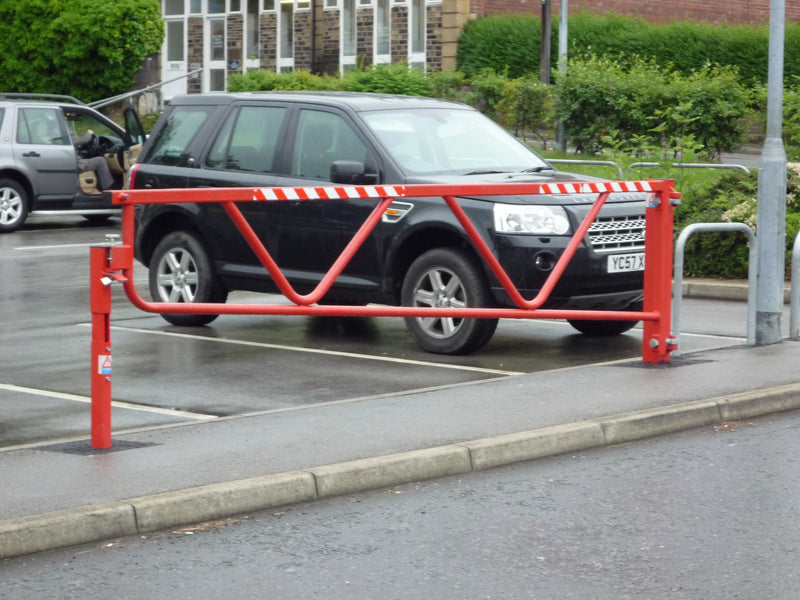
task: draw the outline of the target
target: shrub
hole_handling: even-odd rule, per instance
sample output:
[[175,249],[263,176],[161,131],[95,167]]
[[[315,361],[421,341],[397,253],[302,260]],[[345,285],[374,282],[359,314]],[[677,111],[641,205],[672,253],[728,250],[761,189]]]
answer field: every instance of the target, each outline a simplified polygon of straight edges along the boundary
[[566,124],[568,137],[579,152],[599,152],[611,139],[628,140],[632,145],[628,150],[639,155],[655,152],[656,159],[666,156],[677,156],[688,147],[694,150],[701,150],[712,156],[735,148],[741,143],[744,127],[742,119],[747,113],[746,93],[737,80],[735,70],[709,65],[687,76],[657,65],[652,60],[635,57],[617,60],[595,55],[570,61],[565,75],[557,74],[557,117]]
[[[742,222],[757,231],[757,209],[758,179],[756,174],[745,174],[740,171],[724,175],[712,185],[696,190],[691,194],[685,194],[681,204],[676,210],[676,226],[679,231],[692,223],[721,222]],[[749,250],[746,237],[739,233],[702,233],[689,239],[686,246],[685,261],[685,272],[689,277],[746,278],[748,273]],[[786,269],[789,276],[792,246],[800,228],[800,165],[787,169],[786,224]]]
[[278,73],[267,70],[249,70],[245,73],[232,75],[228,80],[228,90],[232,92],[251,91],[294,90],[334,90],[342,88],[342,82],[338,77],[322,76],[315,75],[306,70],[299,70],[288,73]]
[[397,94],[423,96],[432,96],[431,84],[424,71],[410,67],[402,62],[394,65],[379,64],[365,69],[350,71],[345,74],[343,82],[343,88],[350,91]]
[[[613,14],[599,15],[585,11],[569,16],[569,55],[583,55],[590,53],[615,59],[636,55],[651,59],[657,64],[687,75],[700,70],[708,63],[738,68],[742,82],[747,85],[767,81],[769,31],[767,26],[723,25],[690,21],[677,21],[666,24],[649,23],[640,18]],[[460,37],[457,57],[458,69],[471,76],[485,69],[508,73],[513,79],[539,70],[541,23],[536,15],[490,15],[468,23]],[[800,24],[786,23],[785,30],[784,71],[786,77],[800,76]],[[558,59],[558,18],[554,20],[551,44],[552,68]]]
[[131,86],[143,60],[149,55],[160,51],[164,35],[164,25],[158,0],[117,0],[113,2],[102,0],[27,0],[0,2],[0,77],[6,90],[24,92],[68,94],[88,102],[121,93]]
[[479,19],[467,22],[459,40],[457,52],[457,68],[469,78],[488,70],[505,73],[512,78],[524,76],[539,69],[541,34],[541,23],[538,18],[528,15],[489,15]]

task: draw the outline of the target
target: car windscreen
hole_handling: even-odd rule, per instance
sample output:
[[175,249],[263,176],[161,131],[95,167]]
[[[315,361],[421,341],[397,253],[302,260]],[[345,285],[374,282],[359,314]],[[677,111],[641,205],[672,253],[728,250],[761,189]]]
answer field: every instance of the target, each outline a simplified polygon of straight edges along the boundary
[[462,174],[496,172],[519,172],[548,166],[543,159],[505,130],[477,111],[445,108],[417,108],[375,111],[362,114],[364,121],[399,165],[409,174]]

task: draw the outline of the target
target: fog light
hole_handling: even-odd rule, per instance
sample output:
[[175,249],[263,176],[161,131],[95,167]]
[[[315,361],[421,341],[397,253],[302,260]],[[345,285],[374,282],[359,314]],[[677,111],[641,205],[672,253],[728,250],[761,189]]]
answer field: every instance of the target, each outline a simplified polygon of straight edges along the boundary
[[536,254],[534,261],[536,267],[542,271],[548,271],[552,270],[556,263],[557,259],[552,253],[548,252],[540,252]]

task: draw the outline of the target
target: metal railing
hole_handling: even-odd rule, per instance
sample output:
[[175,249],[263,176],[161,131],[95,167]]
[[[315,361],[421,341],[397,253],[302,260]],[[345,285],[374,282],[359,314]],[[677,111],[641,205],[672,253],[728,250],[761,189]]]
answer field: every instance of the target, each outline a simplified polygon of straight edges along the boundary
[[749,244],[748,291],[747,344],[755,345],[756,304],[755,299],[758,272],[757,247],[757,239],[752,229],[744,223],[696,223],[688,226],[682,231],[676,243],[674,263],[673,285],[672,321],[674,333],[678,343],[678,349],[672,352],[674,356],[679,354],[682,319],[683,279],[685,245],[691,235],[697,232],[739,232],[747,235]]

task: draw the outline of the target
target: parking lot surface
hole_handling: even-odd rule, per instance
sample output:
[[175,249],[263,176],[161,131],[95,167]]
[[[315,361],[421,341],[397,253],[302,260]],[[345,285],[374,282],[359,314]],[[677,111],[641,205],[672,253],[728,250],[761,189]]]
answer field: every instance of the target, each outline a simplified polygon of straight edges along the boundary
[[[89,443],[89,372],[88,245],[102,240],[104,228],[62,229],[56,226],[0,238],[0,271],[5,280],[19,285],[2,287],[0,310],[7,328],[0,363],[0,478],[8,488],[0,505],[0,556],[36,551],[152,527],[165,527],[263,507],[532,458],[767,411],[793,409],[798,381],[793,368],[800,346],[793,342],[758,348],[744,347],[740,302],[712,306],[714,316],[685,336],[681,356],[670,365],[645,366],[641,362],[641,329],[613,339],[585,338],[559,322],[504,322],[485,351],[466,357],[433,356],[418,350],[400,322],[389,319],[318,319],[302,317],[222,317],[211,327],[192,329],[169,326],[158,317],[137,312],[115,291],[112,311],[114,430],[111,450],[93,450]],[[742,331],[737,337],[723,320]]]

